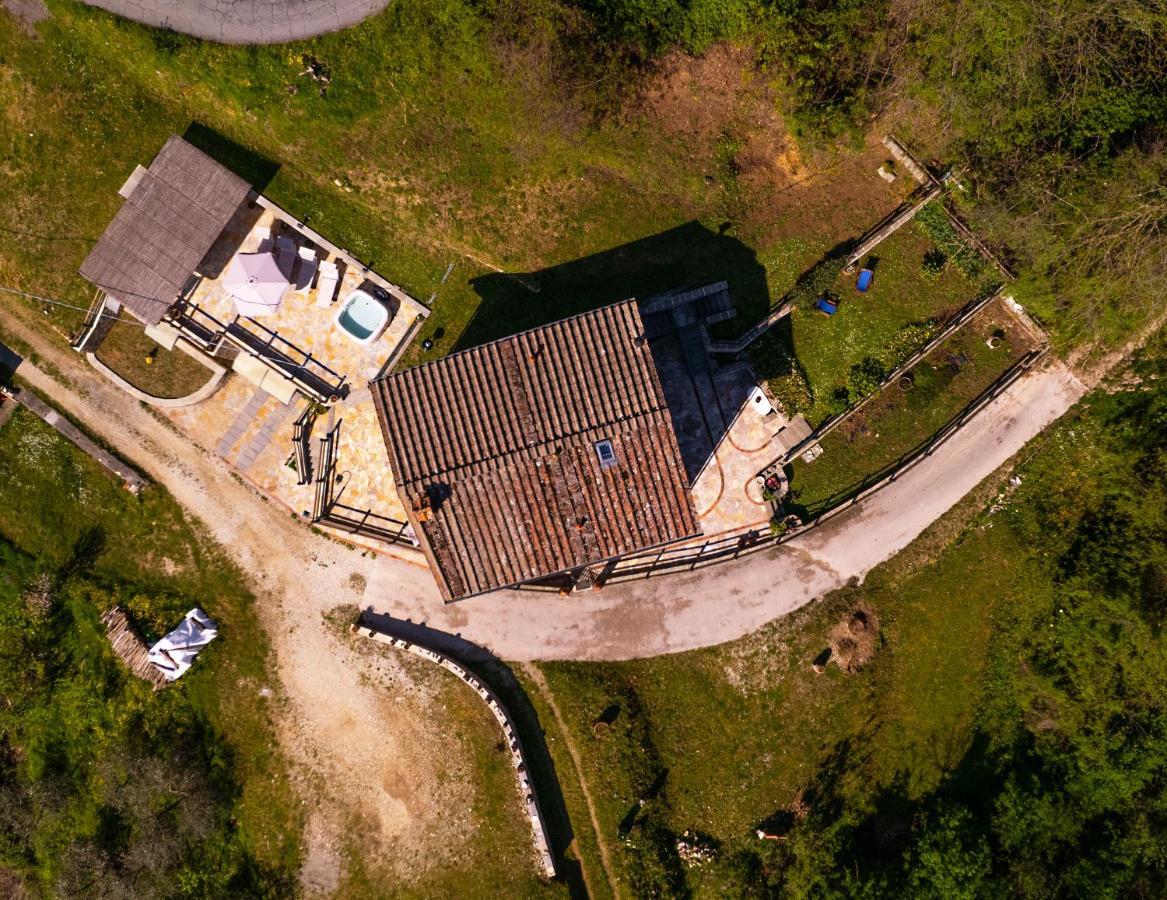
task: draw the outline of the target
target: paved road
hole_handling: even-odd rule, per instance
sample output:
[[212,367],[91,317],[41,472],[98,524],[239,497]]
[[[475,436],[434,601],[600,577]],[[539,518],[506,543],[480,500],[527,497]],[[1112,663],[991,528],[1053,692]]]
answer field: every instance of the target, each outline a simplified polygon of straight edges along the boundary
[[35,387],[169,489],[255,577],[257,593],[285,606],[308,600],[315,614],[353,600],[352,574],[367,578],[362,604],[381,615],[413,621],[482,645],[503,659],[622,659],[656,655],[712,645],[739,637],[869,571],[902,548],[1083,395],[1085,387],[1065,366],[1055,362],[1020,379],[931,457],[891,485],[820,528],[785,544],[724,565],[618,585],[575,597],[538,592],[501,592],[448,605],[442,604],[428,569],[388,555],[373,560],[291,522],[287,512],[231,479],[223,463],[210,458],[105,379],[59,342],[15,321],[9,326],[70,380],[68,385],[28,365],[25,373]]
[[233,44],[257,43],[261,44],[280,43],[307,38],[354,25],[385,8],[389,0],[82,0],[87,3],[133,20],[206,39]]
[[1019,380],[931,457],[854,508],[801,537],[742,559],[680,575],[674,574],[618,585],[575,597],[522,591],[500,592],[444,606],[428,582],[428,573],[387,558],[376,562],[364,601],[378,613],[422,623],[484,646],[503,659],[624,659],[681,651],[725,642],[750,632],[871,570],[901,549],[1082,396],[1086,387],[1064,366],[1056,362]]

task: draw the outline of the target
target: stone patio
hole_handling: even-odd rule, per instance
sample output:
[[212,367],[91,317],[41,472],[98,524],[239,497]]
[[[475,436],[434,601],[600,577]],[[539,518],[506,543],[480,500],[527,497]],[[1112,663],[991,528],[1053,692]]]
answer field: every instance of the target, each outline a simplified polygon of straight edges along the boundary
[[297,246],[314,249],[318,262],[327,260],[336,264],[341,276],[331,304],[323,308],[316,305],[318,287],[314,284],[303,292],[288,291],[275,314],[254,320],[261,326],[277,333],[279,337],[347,379],[352,390],[358,389],[380,373],[419,315],[426,315],[426,308],[400,290],[388,291],[392,317],[383,335],[371,344],[360,345],[335,325],[334,318],[344,299],[371,278],[369,270],[350,257],[318,244],[268,206],[243,206],[208,255],[202,268],[210,275],[199,281],[186,300],[226,324],[237,316],[236,303],[222,283],[222,275],[233,256],[266,250],[277,237],[291,238]]
[[750,368],[742,362],[698,372],[691,370],[676,339],[670,336],[653,340],[654,356],[690,482],[691,493],[703,531],[701,541],[750,528],[766,527],[771,515],[770,506],[763,498],[755,476],[776,454],[773,436],[786,425],[786,419],[777,411],[763,417],[747,406],[756,381]]
[[[289,291],[274,314],[255,321],[346,380],[342,398],[316,417],[310,437],[311,480],[302,486],[293,463],[295,422],[312,403],[299,393],[287,405],[238,374],[230,372],[212,395],[191,406],[159,409],[195,443],[223,459],[252,484],[298,516],[311,515],[315,498],[315,479],[321,463],[319,439],[336,427],[335,475],[340,476],[332,497],[347,506],[404,522],[405,516],[396,489],[367,382],[389,366],[413,331],[415,320],[427,312],[424,306],[303,226],[293,221],[264,199],[242,206],[200,266],[201,277],[185,299],[226,325],[238,315],[234,301],[222,284],[222,275],[235,254],[256,252],[271,246],[276,236],[285,236],[314,251],[318,260],[332,260],[337,266],[341,277],[331,305],[318,308],[316,284],[301,292]],[[358,344],[333,324],[340,303],[357,287],[375,284],[393,314],[385,333],[369,345]],[[387,549],[384,543],[321,525],[349,541],[380,550]]]

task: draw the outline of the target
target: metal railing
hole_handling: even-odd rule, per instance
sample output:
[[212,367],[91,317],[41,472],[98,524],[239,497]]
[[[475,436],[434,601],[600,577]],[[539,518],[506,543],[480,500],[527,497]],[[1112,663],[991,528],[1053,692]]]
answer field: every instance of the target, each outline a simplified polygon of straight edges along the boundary
[[339,436],[340,421],[320,438],[319,451],[319,470],[316,477],[312,521],[343,530],[350,534],[356,534],[373,538],[389,544],[414,546],[415,542],[407,532],[410,524],[374,512],[370,509],[361,509],[339,502],[333,495],[336,482],[336,453]]
[[183,301],[170,316],[170,321],[184,336],[201,349],[213,354],[218,350],[224,340],[262,361],[289,379],[307,395],[321,402],[330,403],[342,396],[346,383],[346,378],[307,352],[302,350],[276,332],[248,317],[236,316],[230,323],[225,323],[191,301]]
[[293,429],[293,443],[298,478],[297,485],[307,485],[311,480],[311,457],[309,444],[313,425],[317,416],[316,408],[310,403],[296,420]]
[[828,505],[811,520],[774,538],[766,529],[751,529],[745,532],[707,540],[697,548],[691,544],[664,547],[659,550],[625,556],[600,580],[600,584],[647,578],[675,570],[692,570],[747,555],[784,543],[818,527],[855,506],[898,479],[929,457],[1048,354],[1048,346],[1031,351],[1017,361],[925,442],[863,481],[827,501]]
[[346,381],[345,377],[287,340],[279,334],[249,317],[238,316],[226,329],[227,337],[243,349],[275,368],[310,394],[323,402],[332,402],[340,398]]

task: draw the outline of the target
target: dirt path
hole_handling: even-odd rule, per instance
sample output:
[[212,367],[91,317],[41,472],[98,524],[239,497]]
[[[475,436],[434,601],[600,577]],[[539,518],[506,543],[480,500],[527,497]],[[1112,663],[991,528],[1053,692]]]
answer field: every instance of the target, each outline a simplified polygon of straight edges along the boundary
[[[474,829],[464,802],[449,801],[460,785],[441,783],[448,766],[436,759],[444,740],[418,692],[402,691],[403,674],[364,660],[323,617],[340,604],[358,604],[371,561],[360,553],[312,533],[230,475],[225,464],[196,450],[189,441],[106,381],[55,337],[46,336],[5,314],[4,327],[37,350],[40,366],[25,361],[18,376],[76,419],[171,492],[178,502],[206,525],[212,537],[230,551],[250,579],[264,626],[272,641],[282,703],[276,706],[280,738],[308,804],[302,882],[308,893],[331,893],[341,884],[354,827],[360,827],[360,849],[369,859],[391,860],[393,874],[404,883],[430,866],[441,865]],[[385,679],[391,678],[395,688],[391,710]],[[48,371],[67,373],[67,385]]]
[[[541,670],[535,664],[523,663],[521,669],[537,687],[551,710],[561,735],[571,757],[577,782],[580,787],[587,809],[591,826],[609,887],[612,894],[617,900],[621,897],[606,843],[600,826],[594,803],[584,776],[581,757],[570,732]],[[594,893],[590,886],[591,882],[582,855],[577,854],[590,893]]]

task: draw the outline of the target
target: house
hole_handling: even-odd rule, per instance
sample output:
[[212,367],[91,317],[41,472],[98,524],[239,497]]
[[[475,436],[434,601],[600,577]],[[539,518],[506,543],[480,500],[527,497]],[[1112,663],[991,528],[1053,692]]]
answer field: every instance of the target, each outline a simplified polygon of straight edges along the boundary
[[637,302],[629,300],[505,338],[374,380],[371,386],[398,493],[445,599],[456,599],[594,565],[631,553],[689,538],[701,533],[676,437]]

